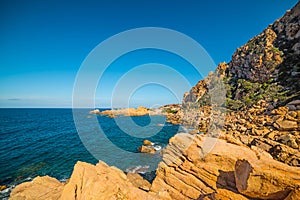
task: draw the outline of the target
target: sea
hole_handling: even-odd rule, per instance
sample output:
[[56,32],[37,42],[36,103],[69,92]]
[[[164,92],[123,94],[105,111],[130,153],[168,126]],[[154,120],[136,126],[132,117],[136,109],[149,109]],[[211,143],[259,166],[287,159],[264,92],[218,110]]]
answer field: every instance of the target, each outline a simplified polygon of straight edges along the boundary
[[[100,159],[111,165],[117,166],[125,172],[134,172],[139,173],[150,181],[155,177],[155,169],[161,160],[161,155],[160,150],[166,146],[170,138],[183,129],[180,126],[167,123],[164,115],[130,117],[120,116],[113,118],[106,116],[90,114],[90,109],[77,109],[75,113],[70,109],[52,109],[38,108],[35,109],[15,108],[0,109],[0,110],[0,185],[4,185],[8,188],[0,192],[0,199],[7,199],[12,188],[21,183],[27,181],[31,181],[34,177],[47,175],[54,177],[63,182],[70,178],[73,168],[77,161],[81,161],[96,164]],[[138,149],[142,144],[145,139],[150,140],[155,148],[159,151],[155,154],[138,153]]]

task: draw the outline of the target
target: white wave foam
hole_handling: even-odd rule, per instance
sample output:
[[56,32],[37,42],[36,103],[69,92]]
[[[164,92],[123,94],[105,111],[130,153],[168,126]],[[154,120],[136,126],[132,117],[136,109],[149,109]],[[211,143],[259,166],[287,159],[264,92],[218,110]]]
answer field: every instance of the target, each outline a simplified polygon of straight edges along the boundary
[[126,172],[129,173],[138,173],[145,174],[146,172],[150,172],[149,171],[150,166],[146,165],[145,166],[137,165],[139,166],[134,166],[126,169]]
[[33,179],[30,177],[28,177],[23,180],[25,181],[31,181]]
[[154,145],[153,147],[156,151],[160,151],[162,147],[158,145]]
[[67,178],[63,178],[59,179],[60,182],[64,183],[69,179]]

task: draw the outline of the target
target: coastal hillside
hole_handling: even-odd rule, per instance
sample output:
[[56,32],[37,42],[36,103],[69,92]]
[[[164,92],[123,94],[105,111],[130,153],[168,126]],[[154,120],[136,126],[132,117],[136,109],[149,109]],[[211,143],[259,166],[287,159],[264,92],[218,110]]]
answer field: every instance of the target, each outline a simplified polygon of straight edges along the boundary
[[[274,159],[281,161],[293,166],[300,166],[300,157],[299,153],[300,139],[300,126],[299,122],[300,116],[300,25],[300,8],[299,3],[293,9],[288,11],[284,16],[269,26],[260,34],[250,40],[243,46],[237,49],[229,63],[223,63],[219,64],[215,72],[210,74],[206,79],[200,81],[188,92],[184,96],[181,112],[179,112],[181,123],[195,128],[204,133],[211,133],[212,127],[218,125],[217,119],[223,114],[224,116],[223,132],[235,138],[247,146],[258,146],[272,155]],[[215,84],[213,79],[222,79],[226,92],[226,96],[222,105],[217,105],[226,109],[223,113],[214,113],[211,103],[209,89]]]
[[[268,27],[260,34],[252,39],[234,53],[230,62],[219,64],[215,72],[210,73],[207,78],[198,82],[193,88],[184,95],[184,99],[181,106],[176,105],[164,106],[169,122],[182,124],[188,127],[192,127],[204,134],[188,133],[179,133],[169,140],[169,144],[162,152],[163,160],[159,165],[156,171],[156,176],[152,183],[147,182],[138,174],[125,173],[115,167],[107,165],[101,161],[96,165],[80,162],[75,165],[71,178],[65,184],[47,176],[35,178],[32,182],[22,183],[12,190],[10,199],[120,199],[125,200],[138,199],[213,200],[217,199],[228,200],[239,200],[258,199],[295,200],[300,198],[300,60],[300,2],[282,17]],[[215,102],[210,91],[221,91],[213,95],[224,96],[223,101]],[[220,90],[213,90],[217,86]],[[226,92],[222,93],[222,87]]]

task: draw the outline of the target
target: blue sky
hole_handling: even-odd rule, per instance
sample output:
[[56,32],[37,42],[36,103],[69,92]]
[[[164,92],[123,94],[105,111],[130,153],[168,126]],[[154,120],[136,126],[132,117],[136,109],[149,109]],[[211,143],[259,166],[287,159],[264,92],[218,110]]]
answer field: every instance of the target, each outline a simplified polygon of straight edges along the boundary
[[[161,1],[125,0],[75,1],[4,0],[0,1],[0,22],[1,26],[0,39],[0,107],[71,107],[73,87],[77,72],[86,57],[99,43],[116,34],[129,29],[144,27],[162,27],[172,29],[188,35],[204,47],[216,64],[223,61],[229,61],[236,48],[246,43],[249,39],[258,34],[271,23],[281,16],[297,2],[296,0],[232,1],[205,1],[197,0],[191,1],[167,0]],[[202,77],[196,75],[189,63],[175,55],[165,52],[153,50],[136,52],[119,59],[114,62],[99,85],[96,94],[96,106],[103,107],[110,107],[111,92],[118,79],[132,67],[147,63],[155,62],[164,64],[174,68],[182,74],[194,85]],[[151,106],[156,104],[177,103],[181,100],[183,93],[178,99],[166,88],[154,84],[138,88],[129,99],[122,101],[122,95],[118,96],[120,100],[116,106],[123,106],[129,101],[132,106],[142,105]],[[175,78],[165,73],[159,73],[155,74],[162,79]],[[207,75],[208,71],[204,65],[202,73],[203,76]],[[148,74],[138,73],[139,78]]]

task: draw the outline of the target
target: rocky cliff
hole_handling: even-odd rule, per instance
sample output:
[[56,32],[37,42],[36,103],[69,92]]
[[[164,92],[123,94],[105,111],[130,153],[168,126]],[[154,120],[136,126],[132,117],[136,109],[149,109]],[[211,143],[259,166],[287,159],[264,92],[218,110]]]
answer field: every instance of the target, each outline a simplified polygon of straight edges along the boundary
[[[207,78],[198,82],[190,91],[185,94],[180,115],[181,123],[194,127],[205,133],[211,134],[213,130],[219,127],[220,131],[232,136],[248,146],[256,146],[268,152],[277,160],[293,166],[300,166],[299,148],[300,144],[300,50],[300,6],[298,2],[296,6],[273,24],[269,25],[262,33],[250,40],[243,46],[237,49],[229,63],[223,63],[219,64],[215,72],[210,74]],[[214,106],[209,91],[215,87],[216,80],[222,80],[226,92],[223,103]],[[223,109],[223,112],[217,112],[213,110],[216,106]],[[221,123],[219,117],[223,116]]]
[[[126,174],[115,167],[111,167],[100,161],[96,166],[90,164],[79,162],[75,165],[72,175],[68,183],[63,184],[50,177],[37,177],[31,182],[20,184],[11,192],[11,199],[176,199],[180,200],[191,199],[230,199],[234,200],[253,199],[276,199],[295,200],[300,198],[300,103],[300,38],[300,2],[294,8],[257,36],[241,47],[233,54],[231,62],[219,64],[215,72],[210,74],[206,79],[200,81],[188,92],[184,96],[184,100],[181,106],[175,105],[165,107],[171,122],[184,124],[195,128],[205,134],[198,134],[180,133],[170,139],[169,144],[163,152],[163,161],[159,164],[154,181],[150,184],[137,174]],[[213,101],[213,94],[219,96],[224,95],[224,101]],[[222,93],[224,87],[226,92]]]

